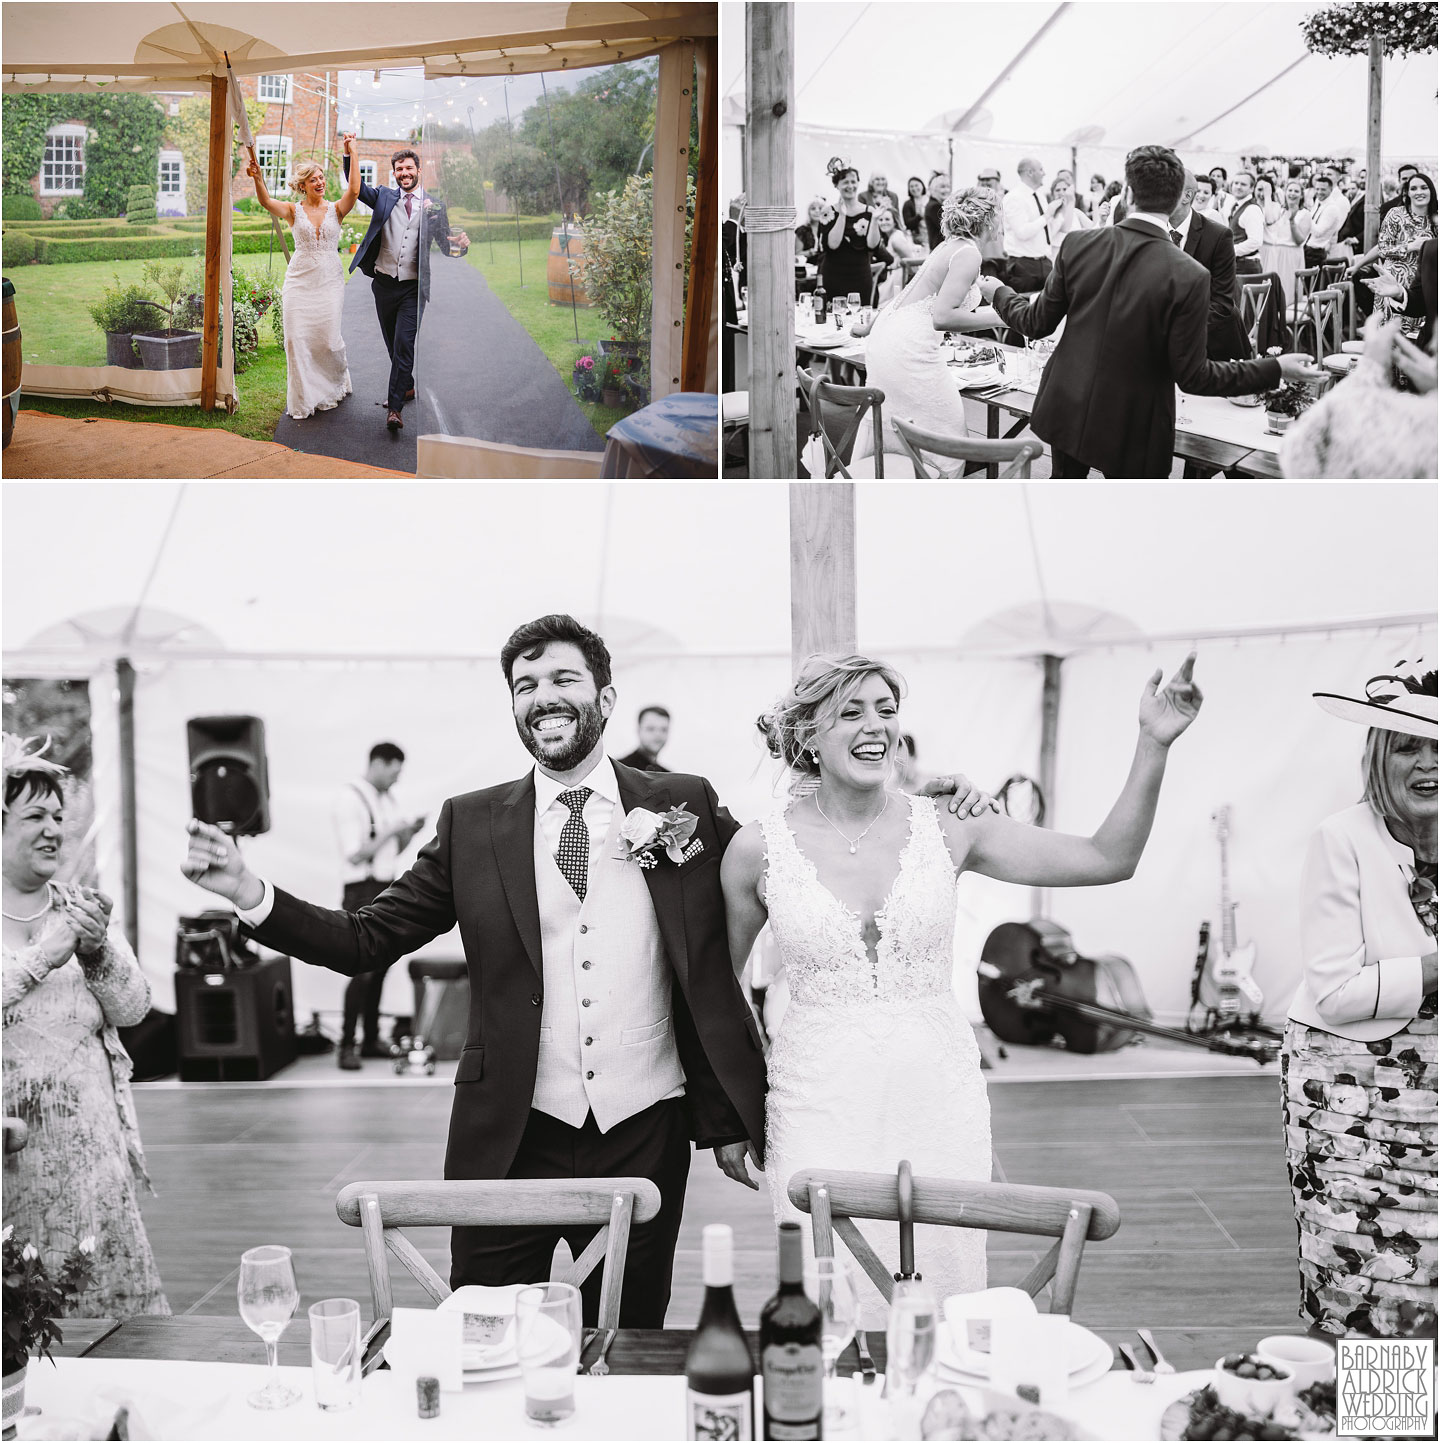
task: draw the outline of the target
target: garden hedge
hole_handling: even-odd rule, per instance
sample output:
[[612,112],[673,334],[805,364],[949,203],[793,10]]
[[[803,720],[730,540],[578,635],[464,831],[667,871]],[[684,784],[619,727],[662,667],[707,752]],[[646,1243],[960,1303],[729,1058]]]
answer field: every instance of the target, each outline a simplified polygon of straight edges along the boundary
[[123,220],[115,223],[89,222],[82,224],[61,223],[52,230],[43,229],[33,225],[24,225],[6,222],[5,230],[6,236],[23,234],[35,240],[85,240],[109,237],[117,239],[132,238],[138,236],[158,236],[166,233],[155,225],[127,225]]
[[[57,264],[134,259],[187,258],[198,255],[203,249],[201,237],[159,235],[151,237],[128,237],[67,240],[35,237],[36,259],[42,263]],[[270,248],[268,233],[237,233],[233,236],[233,254],[263,253]]]
[[[483,218],[473,221],[467,218],[464,227],[473,247],[492,238],[498,244],[516,239],[517,227],[513,217],[491,218],[488,226]],[[548,239],[560,222],[547,219],[525,218],[519,222],[519,236],[521,240],[538,239]]]
[[3,242],[3,259],[6,266],[30,263],[35,259],[35,242],[29,234],[20,231],[6,232]]
[[6,194],[0,202],[0,215],[6,221],[41,220],[42,214],[38,200],[29,194],[21,195]]

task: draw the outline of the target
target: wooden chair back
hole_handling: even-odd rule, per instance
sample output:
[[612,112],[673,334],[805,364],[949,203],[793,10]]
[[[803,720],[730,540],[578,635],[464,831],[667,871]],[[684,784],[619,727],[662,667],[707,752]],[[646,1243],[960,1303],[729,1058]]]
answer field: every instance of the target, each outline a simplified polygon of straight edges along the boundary
[[1306,312],[1308,300],[1311,293],[1320,288],[1320,267],[1308,267],[1295,271],[1293,278],[1293,296],[1291,312],[1292,319],[1298,319]]
[[1319,272],[1318,289],[1331,289],[1344,278],[1347,267],[1347,263],[1343,261],[1322,263],[1318,268]]
[[1356,308],[1355,281],[1340,279],[1329,284],[1326,288],[1339,293],[1342,298],[1342,309],[1344,329],[1344,339],[1354,341],[1358,336],[1358,319]]
[[402,1230],[407,1227],[505,1226],[600,1226],[590,1244],[554,1279],[579,1286],[603,1259],[599,1326],[618,1328],[623,1277],[632,1223],[651,1221],[658,1213],[661,1201],[658,1187],[647,1178],[621,1177],[565,1179],[361,1181],[346,1186],[336,1197],[336,1212],[342,1222],[362,1230],[374,1308],[374,1322],[366,1339],[366,1358],[377,1357],[393,1308],[388,1256],[397,1258],[437,1304],[452,1292]]
[[939,475],[938,468],[931,470],[922,452],[966,462],[987,464],[1010,463],[1000,474],[1001,479],[1030,478],[1032,461],[1043,454],[1043,445],[1037,440],[999,440],[952,436],[926,431],[907,420],[895,416],[892,423],[904,451],[912,460],[918,476],[930,478]]
[[1309,328],[1313,333],[1315,359],[1318,365],[1325,356],[1339,352],[1345,338],[1344,331],[1343,312],[1344,298],[1341,292],[1332,289],[1313,291],[1309,298],[1310,321]]
[[1241,283],[1241,324],[1247,333],[1252,351],[1259,354],[1258,337],[1262,316],[1271,291],[1269,279]]
[[872,387],[838,385],[808,371],[800,371],[799,377],[811,416],[811,434],[820,437],[825,457],[825,480],[837,475],[853,480],[847,467],[859,430],[867,415],[873,416],[874,435],[875,477],[883,480],[882,408],[884,392]]
[[[1058,1239],[1019,1285],[1034,1298],[1050,1286],[1049,1312],[1071,1315],[1084,1244],[1113,1236],[1120,1226],[1120,1211],[1114,1199],[1104,1192],[1003,1183],[913,1177],[909,1212],[915,1223],[928,1223],[1048,1237]],[[833,1235],[838,1235],[888,1303],[892,1298],[894,1280],[854,1223],[855,1218],[898,1220],[900,1215],[899,1179],[892,1174],[807,1170],[791,1176],[787,1188],[789,1199],[800,1211],[810,1212],[817,1256],[833,1255]],[[923,1258],[916,1259],[923,1277]]]

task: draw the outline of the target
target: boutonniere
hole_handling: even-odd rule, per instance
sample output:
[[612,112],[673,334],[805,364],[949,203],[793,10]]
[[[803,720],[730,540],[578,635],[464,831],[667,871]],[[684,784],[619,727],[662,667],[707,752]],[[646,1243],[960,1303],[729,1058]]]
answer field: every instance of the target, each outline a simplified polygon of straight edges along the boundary
[[692,839],[699,820],[682,805],[659,814],[644,808],[636,808],[627,813],[620,832],[622,848],[616,859],[634,861],[640,868],[648,870],[658,865],[657,851],[663,851],[673,864],[681,865],[704,849],[703,842]]

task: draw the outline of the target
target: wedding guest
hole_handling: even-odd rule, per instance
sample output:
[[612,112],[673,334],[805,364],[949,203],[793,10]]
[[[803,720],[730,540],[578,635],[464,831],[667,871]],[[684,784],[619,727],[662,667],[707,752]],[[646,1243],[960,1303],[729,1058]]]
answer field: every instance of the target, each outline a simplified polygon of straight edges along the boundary
[[1243,360],[1252,357],[1252,349],[1236,308],[1235,294],[1234,245],[1229,228],[1212,216],[1207,216],[1194,206],[1195,191],[1202,184],[1209,184],[1209,177],[1197,177],[1187,169],[1180,199],[1170,217],[1172,236],[1183,251],[1204,265],[1210,276],[1210,289],[1206,349],[1207,358],[1213,361]]
[[807,218],[805,223],[795,228],[796,246],[796,255],[809,264],[818,264],[821,257],[824,227],[835,218],[833,208],[823,197],[817,196],[810,201],[807,208]]
[[1096,173],[1090,179],[1088,194],[1081,199],[1087,213],[1094,220],[1096,207],[1103,197],[1107,187],[1107,182],[1103,175]]
[[888,188],[888,179],[884,173],[878,172],[872,174],[865,190],[860,193],[861,201],[875,210],[889,207],[898,218],[901,212],[901,203],[897,194]]
[[935,251],[945,238],[941,228],[941,217],[944,204],[951,191],[951,184],[948,175],[941,172],[935,172],[931,175],[928,190],[929,196],[924,213],[928,250]]
[[1364,748],[1362,801],[1327,818],[1311,836],[1301,881],[1301,979],[1290,1008],[1281,1063],[1287,1160],[1300,1234],[1301,1319],[1333,1337],[1433,1337],[1436,1325],[1436,1270],[1423,1242],[1435,1232],[1436,1059],[1436,672],[1417,659],[1370,679],[1359,697],[1317,691],[1314,698],[1327,713],[1368,727]]
[[1209,175],[1196,177],[1196,189],[1192,204],[1194,211],[1225,224],[1215,205],[1215,183]]
[[1006,258],[1003,214],[1004,190],[999,169],[993,166],[983,167],[977,177],[977,187],[989,191],[994,198],[996,207],[993,222],[976,238],[982,258],[982,274],[995,275],[1004,280],[1009,272]]
[[[1362,171],[1360,192],[1354,201],[1337,237],[1337,242],[1353,256],[1365,252],[1365,213],[1367,198],[1363,182],[1365,176]],[[1398,184],[1387,176],[1381,183],[1382,202],[1379,213],[1381,220],[1398,201]],[[1362,318],[1370,314],[1374,306],[1374,298],[1366,285],[1358,285],[1355,289],[1355,303],[1357,315]],[[1367,265],[1347,274],[1353,279],[1367,280],[1376,275],[1373,266]],[[1408,163],[1399,167],[1400,183],[1404,183],[1419,168]]]
[[1434,331],[1437,303],[1437,241],[1432,238],[1424,240],[1418,256],[1417,281],[1406,288],[1391,276],[1377,277],[1361,285],[1367,285],[1376,295],[1388,297],[1396,304],[1398,314],[1420,318],[1422,325],[1415,339],[1419,348],[1433,353]]
[[1097,208],[1096,225],[1106,226],[1115,224],[1119,219],[1123,219],[1123,184],[1118,181],[1112,181],[1107,186]]
[[1214,207],[1219,217],[1228,225],[1235,203],[1235,198],[1230,192],[1228,174],[1225,167],[1216,165],[1208,173],[1214,185],[1215,202]]
[[1052,266],[1051,253],[1052,228],[1063,205],[1063,199],[1053,200],[1047,205],[1038,193],[1045,177],[1043,167],[1037,159],[1028,157],[1021,160],[1017,168],[1021,185],[1006,195],[1003,208],[1009,281],[1017,290],[1038,291],[1044,284]]
[[902,222],[907,233],[912,241],[923,247],[924,243],[925,208],[927,200],[926,184],[917,176],[911,176],[907,182],[907,197],[903,204],[901,214]]
[[1073,183],[1063,171],[1057,178],[1052,189],[1052,197],[1059,200],[1060,207],[1050,228],[1052,237],[1050,249],[1050,258],[1052,263],[1065,236],[1076,231],[1091,229],[1094,223],[1076,203]]
[[671,719],[670,711],[659,705],[649,705],[641,710],[637,718],[637,744],[635,749],[621,760],[621,764],[640,771],[666,773],[670,770],[659,762],[660,753],[668,742]]
[[727,393],[748,387],[749,374],[737,378],[735,360],[735,326],[738,322],[740,291],[746,284],[746,236],[740,225],[745,203],[745,195],[742,191],[730,200],[727,217],[722,223],[722,264],[723,268],[722,301],[722,387]]
[[[424,824],[424,817],[403,815],[393,792],[405,764],[405,752],[393,742],[382,741],[371,748],[364,775],[343,787],[335,803],[333,817],[341,862],[343,910],[352,914],[369,905],[392,884],[397,874],[399,857]],[[344,995],[341,1032],[336,1063],[341,1070],[361,1070],[361,1058],[389,1060],[391,1053],[378,1037],[380,1004],[386,968],[350,977]],[[357,1022],[363,1030],[358,1053],[356,1046]]]
[[890,269],[897,260],[922,260],[926,252],[923,248],[911,241],[906,232],[897,225],[893,212],[888,209],[878,211],[877,220],[881,236],[880,244],[874,253],[876,258],[884,262],[886,270],[882,271],[875,304],[882,304],[903,288],[906,278],[903,268]]
[[[1416,171],[1406,182],[1405,203],[1389,210],[1382,219],[1377,244],[1353,262],[1346,274],[1352,278],[1369,263],[1383,259],[1387,269],[1401,287],[1407,289],[1414,284],[1418,272],[1419,254],[1425,241],[1436,237],[1437,202],[1434,183],[1426,176]],[[1377,310],[1385,319],[1402,313],[1392,297],[1383,294],[1378,297]],[[1402,327],[1404,333],[1411,338],[1419,335],[1424,319],[1418,316],[1403,316]]]
[[28,1128],[28,1144],[6,1162],[4,1217],[17,1236],[34,1245],[51,1271],[86,1238],[94,1238],[94,1285],[78,1301],[77,1316],[123,1319],[139,1314],[170,1314],[141,1214],[139,1192],[151,1191],[130,1086],[132,1067],[116,1028],[139,1024],[149,1009],[150,989],[122,933],[110,926],[111,898],[92,888],[58,882],[64,845],[65,768],[42,757],[49,744],[3,735],[3,1086],[5,1114],[21,1118]]
[[860,200],[858,170],[835,156],[826,166],[839,197],[834,220],[823,232],[824,247],[822,253],[820,274],[827,294],[832,298],[857,293],[862,306],[871,304],[873,293],[872,258],[881,238],[873,211]]
[[1261,272],[1277,274],[1287,297],[1292,295],[1295,274],[1303,267],[1303,246],[1310,229],[1310,218],[1303,208],[1303,185],[1294,178],[1285,184],[1282,192],[1272,195],[1263,180],[1256,192],[1264,222],[1260,261]]
[[1311,205],[1309,232],[1304,245],[1304,265],[1308,268],[1324,264],[1336,252],[1339,230],[1345,221],[1348,209],[1343,193],[1337,188],[1332,173],[1323,173],[1316,177],[1314,185],[1314,199]]
[[1262,210],[1254,195],[1255,178],[1250,172],[1239,172],[1231,184],[1231,206],[1227,215],[1227,223],[1231,230],[1235,246],[1237,277],[1260,275],[1263,269],[1260,253],[1264,238],[1264,218]]

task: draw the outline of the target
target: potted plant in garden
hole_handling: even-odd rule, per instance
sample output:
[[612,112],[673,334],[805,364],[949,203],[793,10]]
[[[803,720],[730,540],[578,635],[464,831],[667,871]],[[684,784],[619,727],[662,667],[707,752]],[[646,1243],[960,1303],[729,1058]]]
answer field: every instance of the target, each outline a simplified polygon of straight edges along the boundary
[[1288,429],[1294,418],[1303,413],[1314,401],[1306,385],[1296,382],[1288,382],[1278,389],[1264,394],[1264,402],[1268,432],[1272,434],[1282,434]]
[[632,366],[632,358],[613,350],[607,352],[597,368],[600,374],[601,400],[606,407],[617,409],[624,404],[624,385]]
[[144,368],[151,370],[177,370],[201,365],[202,337],[200,331],[177,329],[175,323],[177,313],[189,295],[185,267],[181,261],[167,267],[152,261],[145,266],[143,273],[146,281],[160,293],[168,303],[165,329],[136,333],[135,340]]
[[0,1236],[3,1242],[3,1425],[8,1436],[14,1436],[15,1422],[23,1411],[25,1379],[31,1355],[51,1357],[51,1345],[64,1339],[58,1319],[92,1282],[95,1239],[87,1236],[63,1261],[57,1274],[52,1277],[34,1244],[14,1237],[14,1228],[8,1225]]
[[140,368],[142,364],[134,348],[133,335],[154,326],[157,311],[163,313],[163,309],[150,299],[144,287],[137,283],[123,285],[116,272],[113,286],[106,287],[99,301],[89,308],[92,318],[106,336],[106,364],[132,369]]
[[587,353],[577,357],[573,363],[572,376],[572,385],[578,398],[583,401],[598,402],[601,396],[601,388],[595,358]]

